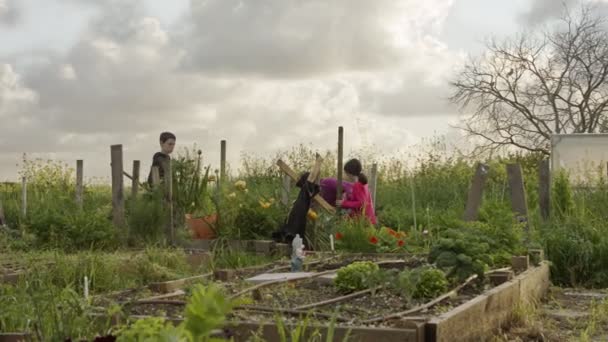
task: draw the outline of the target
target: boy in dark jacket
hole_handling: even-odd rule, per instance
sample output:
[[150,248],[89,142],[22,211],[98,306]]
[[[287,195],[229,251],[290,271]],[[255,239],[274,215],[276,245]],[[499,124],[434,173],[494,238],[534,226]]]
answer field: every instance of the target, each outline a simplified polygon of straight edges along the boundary
[[164,132],[159,136],[161,151],[154,154],[153,158],[152,165],[148,178],[148,184],[152,187],[152,168],[156,165],[159,169],[159,173],[160,179],[164,179],[164,170],[162,165],[165,161],[170,160],[170,155],[173,151],[176,143],[176,138],[174,134],[169,132]]

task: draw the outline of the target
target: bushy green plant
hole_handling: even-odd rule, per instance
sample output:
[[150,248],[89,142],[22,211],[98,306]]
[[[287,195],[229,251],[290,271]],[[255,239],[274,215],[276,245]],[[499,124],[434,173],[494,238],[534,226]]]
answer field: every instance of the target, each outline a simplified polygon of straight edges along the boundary
[[462,230],[450,229],[443,233],[439,240],[432,248],[429,254],[429,262],[436,264],[440,268],[446,270],[447,276],[461,282],[473,274],[477,274],[480,279],[484,279],[484,273],[492,261],[490,254],[490,245],[485,237],[477,234]]
[[378,265],[368,261],[362,261],[358,262],[355,262],[338,270],[335,281],[335,285],[340,291],[347,292],[359,291],[368,288],[370,285],[370,280],[379,270]]
[[420,273],[413,296],[415,299],[425,298],[427,299],[434,298],[446,292],[448,287],[448,281],[444,272],[438,269],[434,268],[427,268],[420,272]]

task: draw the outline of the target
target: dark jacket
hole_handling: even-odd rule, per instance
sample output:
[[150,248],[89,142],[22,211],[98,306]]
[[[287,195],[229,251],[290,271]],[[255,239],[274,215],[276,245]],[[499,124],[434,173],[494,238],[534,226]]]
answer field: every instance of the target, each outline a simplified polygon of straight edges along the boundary
[[163,164],[166,161],[170,160],[170,156],[166,154],[159,152],[158,152],[154,154],[152,164],[148,178],[148,183],[151,187],[152,185],[152,168],[156,165],[159,169],[159,174],[161,181],[164,177],[164,173]]

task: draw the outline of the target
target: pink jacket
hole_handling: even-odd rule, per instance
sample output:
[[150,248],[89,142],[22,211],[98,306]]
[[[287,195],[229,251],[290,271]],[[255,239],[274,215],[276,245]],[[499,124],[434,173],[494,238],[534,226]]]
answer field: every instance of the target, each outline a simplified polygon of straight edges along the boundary
[[359,182],[355,182],[352,188],[352,192],[348,194],[346,198],[342,203],[342,208],[351,209],[351,216],[356,216],[364,214],[374,226],[377,222],[370,193],[367,185],[365,185]]

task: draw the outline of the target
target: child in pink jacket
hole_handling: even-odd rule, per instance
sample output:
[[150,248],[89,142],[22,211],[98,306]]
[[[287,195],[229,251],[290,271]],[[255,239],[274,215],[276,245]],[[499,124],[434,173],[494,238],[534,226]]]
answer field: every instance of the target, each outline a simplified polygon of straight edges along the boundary
[[351,193],[347,195],[345,199],[336,201],[336,205],[339,207],[351,210],[350,216],[352,217],[365,216],[374,226],[377,222],[371,196],[367,185],[368,181],[366,176],[362,172],[362,166],[359,160],[355,159],[351,159],[344,165],[344,169],[346,178],[354,183],[352,187]]

